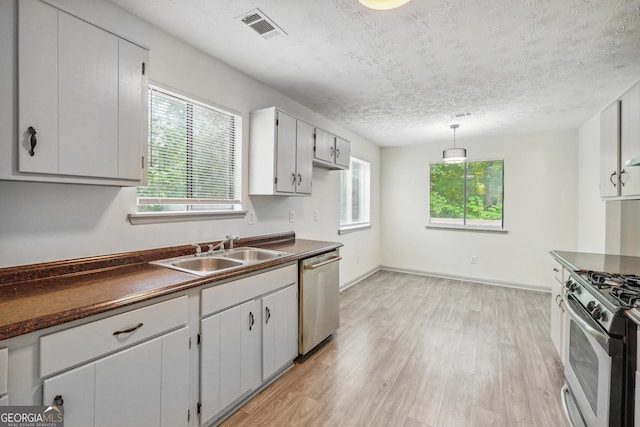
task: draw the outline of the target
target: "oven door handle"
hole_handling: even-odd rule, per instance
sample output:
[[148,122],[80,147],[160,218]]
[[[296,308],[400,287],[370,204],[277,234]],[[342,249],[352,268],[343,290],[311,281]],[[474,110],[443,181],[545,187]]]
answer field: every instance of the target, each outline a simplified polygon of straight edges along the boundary
[[570,316],[585,332],[604,345],[608,345],[609,337],[605,334],[594,327],[590,323],[591,319],[585,320],[582,314],[573,307],[573,305],[578,303],[573,302],[574,298],[569,294],[567,294],[565,306],[566,310]]

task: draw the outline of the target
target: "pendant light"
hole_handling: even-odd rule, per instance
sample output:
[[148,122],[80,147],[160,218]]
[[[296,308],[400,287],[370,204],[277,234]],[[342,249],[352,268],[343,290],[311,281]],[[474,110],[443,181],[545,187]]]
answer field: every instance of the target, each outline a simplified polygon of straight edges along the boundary
[[411,0],[359,0],[362,5],[371,9],[378,10],[388,10],[397,8],[409,2]]
[[456,148],[455,143],[455,136],[456,130],[460,126],[457,124],[453,124],[449,127],[453,130],[454,134],[453,141],[453,148],[448,148],[443,151],[443,161],[446,163],[461,163],[465,161],[467,156],[466,155],[466,148]]

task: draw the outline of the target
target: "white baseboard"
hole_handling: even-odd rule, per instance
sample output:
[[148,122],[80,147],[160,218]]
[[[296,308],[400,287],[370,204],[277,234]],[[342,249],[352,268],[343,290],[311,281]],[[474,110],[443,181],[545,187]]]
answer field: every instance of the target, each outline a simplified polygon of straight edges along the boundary
[[483,284],[497,286],[534,291],[547,293],[551,292],[550,287],[537,285],[517,283],[498,281],[493,280],[488,282],[486,279],[480,279],[469,277],[460,276],[409,269],[404,269],[381,265],[372,272],[361,278],[354,283],[350,283],[349,286],[352,286],[359,281],[380,270],[426,276],[449,279]]
[[348,282],[340,287],[340,291],[343,291],[355,285],[363,280],[381,270],[380,266],[379,266],[363,274]]

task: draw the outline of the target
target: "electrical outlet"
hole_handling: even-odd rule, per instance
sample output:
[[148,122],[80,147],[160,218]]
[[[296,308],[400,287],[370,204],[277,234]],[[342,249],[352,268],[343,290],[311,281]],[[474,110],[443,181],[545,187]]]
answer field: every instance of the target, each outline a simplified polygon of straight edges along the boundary
[[295,211],[291,210],[289,212],[289,221],[290,223],[294,223],[295,221]]
[[315,210],[314,213],[314,221],[319,221],[320,217],[319,210]]
[[248,214],[248,224],[250,225],[254,225],[255,223],[255,213],[252,211],[251,210]]
[[477,256],[472,256],[471,259],[471,264],[477,264]]

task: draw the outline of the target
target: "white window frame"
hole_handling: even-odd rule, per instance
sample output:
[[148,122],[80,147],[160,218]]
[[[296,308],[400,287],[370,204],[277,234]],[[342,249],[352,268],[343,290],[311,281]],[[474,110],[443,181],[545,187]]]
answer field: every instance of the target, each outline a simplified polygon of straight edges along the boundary
[[[235,180],[237,198],[223,200],[187,198],[188,199],[148,197],[137,197],[136,212],[128,215],[131,224],[141,224],[161,222],[177,222],[197,220],[217,219],[240,218],[246,216],[246,210],[242,210],[242,115],[239,113],[198,98],[153,83],[149,89],[150,100],[154,91],[175,97],[190,104],[195,105],[219,112],[234,117],[234,131],[233,135]],[[141,211],[140,206],[150,204],[167,205],[167,210],[155,212]],[[153,119],[152,112],[153,104],[149,102],[149,128]],[[151,141],[148,147],[151,151]],[[150,159],[149,152],[146,159]],[[151,130],[148,137],[151,138]]]
[[[340,171],[340,221],[339,234],[343,234],[372,227],[371,226],[371,165],[368,161],[356,158],[352,156],[350,159],[350,169]],[[361,179],[360,188],[360,210],[363,214],[360,221],[352,221],[352,205],[353,183],[352,174],[354,170],[354,163],[358,163],[364,167],[361,170],[365,172],[366,179]],[[345,216],[347,221],[342,220],[343,216],[342,205],[343,195],[347,199],[345,204],[347,211]],[[341,193],[346,184],[346,194]]]
[[505,183],[504,159],[489,159],[485,160],[473,160],[463,162],[466,171],[467,164],[490,161],[499,161],[503,163],[502,178],[502,213],[500,226],[494,226],[472,225],[467,224],[466,211],[467,184],[466,179],[463,184],[463,192],[464,204],[463,208],[464,212],[463,224],[456,224],[439,222],[437,221],[433,222],[431,215],[431,165],[436,164],[441,164],[444,162],[434,162],[430,163],[429,171],[428,200],[428,222],[427,229],[460,230],[485,232],[494,233],[505,233],[509,232],[505,228],[505,214],[504,205]]

